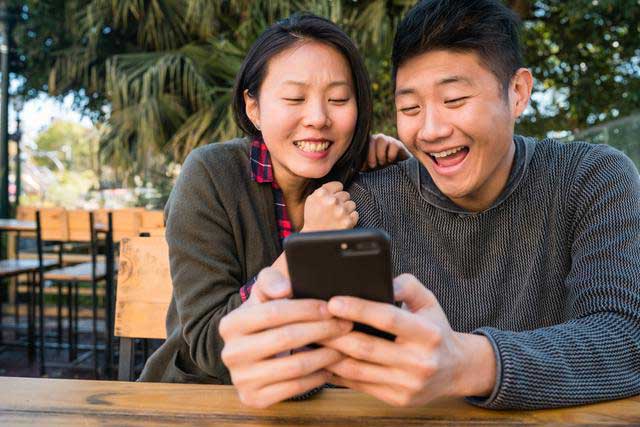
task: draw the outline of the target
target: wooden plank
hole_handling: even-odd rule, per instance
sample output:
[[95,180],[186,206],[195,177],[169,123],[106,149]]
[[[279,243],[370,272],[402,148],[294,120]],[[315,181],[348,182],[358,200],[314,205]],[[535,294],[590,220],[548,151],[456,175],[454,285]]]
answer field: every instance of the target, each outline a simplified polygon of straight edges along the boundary
[[43,241],[68,241],[69,239],[68,217],[67,212],[64,208],[44,208],[40,210],[41,230]]
[[91,242],[91,237],[90,224],[89,211],[83,210],[69,210],[67,213],[68,217],[69,237],[69,241],[80,242]]
[[418,408],[394,408],[363,394],[343,389],[326,390],[308,401],[296,402],[284,402],[263,410],[248,408],[240,403],[234,388],[229,386],[48,379],[12,378],[0,378],[0,389],[11,393],[0,393],[0,425],[7,426],[29,425],[138,426],[172,425],[225,426],[321,425],[325,426],[352,425],[375,426],[408,426],[427,425],[450,426],[515,426],[544,424],[558,426],[599,425],[638,425],[640,421],[640,398],[636,397],[593,405],[560,409],[532,411],[491,411],[472,406],[459,399],[443,399]]
[[164,227],[164,218],[163,211],[159,210],[144,210],[141,215],[141,227],[147,229],[155,229]]
[[168,245],[162,235],[152,237],[139,237],[123,240],[121,247],[119,268],[115,322],[115,335],[120,337],[141,338],[166,338],[165,322],[166,314],[172,295],[172,286],[169,265]]

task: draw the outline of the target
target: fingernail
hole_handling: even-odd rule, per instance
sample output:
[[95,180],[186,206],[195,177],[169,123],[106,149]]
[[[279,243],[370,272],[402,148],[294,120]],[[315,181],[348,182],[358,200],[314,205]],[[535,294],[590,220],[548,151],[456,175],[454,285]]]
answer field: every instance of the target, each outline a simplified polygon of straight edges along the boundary
[[339,298],[332,298],[329,302],[329,308],[334,314],[343,312],[346,306],[344,302],[341,298],[337,297]]
[[320,313],[321,317],[326,318],[332,317],[328,310],[327,305],[325,302],[321,302],[323,303],[320,303],[318,308]]
[[289,286],[287,282],[285,281],[280,280],[270,284],[270,288],[273,292],[280,293],[285,292],[287,291]]

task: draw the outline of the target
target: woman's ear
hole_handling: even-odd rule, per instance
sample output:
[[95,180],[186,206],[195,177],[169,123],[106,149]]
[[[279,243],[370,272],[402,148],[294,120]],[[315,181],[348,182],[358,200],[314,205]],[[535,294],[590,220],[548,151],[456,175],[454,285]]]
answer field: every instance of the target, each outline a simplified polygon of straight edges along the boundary
[[256,129],[260,130],[260,115],[258,102],[256,98],[249,93],[248,89],[245,89],[243,93],[244,100],[245,104],[245,112],[247,116],[251,121],[256,128]]
[[533,78],[529,69],[525,68],[521,68],[517,70],[512,79],[509,92],[509,100],[512,114],[514,119],[518,118],[525,110],[529,102],[533,85]]

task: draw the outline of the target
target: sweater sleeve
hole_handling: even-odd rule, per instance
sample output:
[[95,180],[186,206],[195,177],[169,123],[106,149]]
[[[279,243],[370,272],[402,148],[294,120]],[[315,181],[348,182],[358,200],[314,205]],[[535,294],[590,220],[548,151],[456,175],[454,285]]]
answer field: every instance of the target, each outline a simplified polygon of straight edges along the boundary
[[215,377],[227,370],[220,358],[223,342],[218,332],[220,319],[241,304],[240,289],[242,282],[242,271],[229,219],[216,187],[216,183],[198,149],[188,155],[167,206],[167,239],[169,246],[170,265],[173,284],[173,293],[183,337],[188,345],[191,359],[204,372]]
[[608,147],[600,146],[595,148],[583,159],[567,201],[567,211],[571,218],[568,231],[572,239],[570,250],[571,258],[571,270],[565,280],[568,295],[566,308],[568,321],[554,326],[520,332],[512,332],[486,327],[473,332],[485,335],[495,348],[501,372],[494,391],[488,399],[469,398],[470,402],[487,408],[504,409],[511,408],[530,409],[576,405],[631,396],[640,393],[640,183],[638,173],[631,161],[621,153]]

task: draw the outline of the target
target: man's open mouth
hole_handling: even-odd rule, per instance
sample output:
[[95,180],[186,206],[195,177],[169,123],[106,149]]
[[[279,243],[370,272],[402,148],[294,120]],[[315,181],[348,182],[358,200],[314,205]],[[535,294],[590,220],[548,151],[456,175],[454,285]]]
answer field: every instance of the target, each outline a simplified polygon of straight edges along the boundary
[[454,148],[438,152],[434,152],[428,153],[431,158],[438,166],[443,167],[449,167],[454,166],[462,162],[466,157],[469,152],[469,147],[464,146]]

